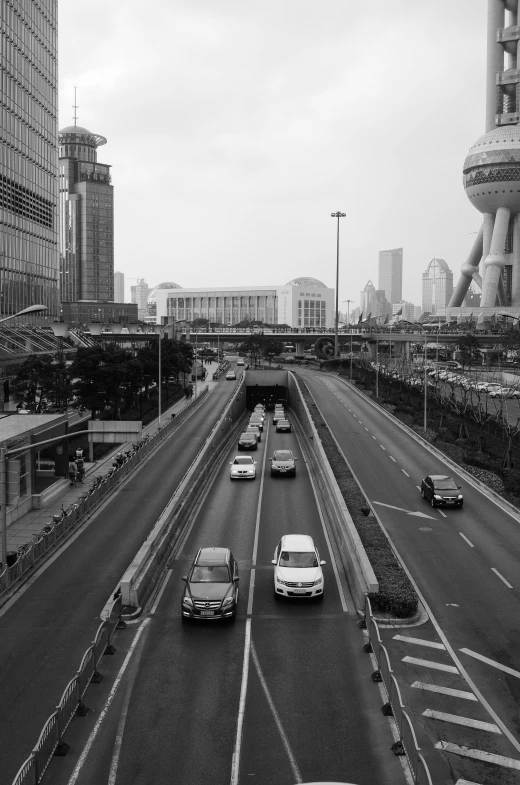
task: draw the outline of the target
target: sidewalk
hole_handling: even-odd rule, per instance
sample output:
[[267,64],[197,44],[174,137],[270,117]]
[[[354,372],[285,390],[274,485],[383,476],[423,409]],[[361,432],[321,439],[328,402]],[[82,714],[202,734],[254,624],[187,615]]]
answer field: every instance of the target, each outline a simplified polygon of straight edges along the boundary
[[[99,461],[92,463],[85,462],[85,482],[71,487],[68,479],[62,479],[63,489],[54,496],[44,508],[37,510],[32,510],[11,524],[7,530],[7,551],[15,551],[41,532],[44,526],[52,522],[52,516],[61,514],[62,508],[66,509],[78,499],[88,488],[94,476],[105,476],[111,468],[113,457],[116,453],[125,450],[125,445],[116,445],[113,450]],[[217,368],[217,363],[213,362],[206,366],[208,373],[205,381],[197,380],[197,397],[208,386],[210,393],[218,383],[212,380],[212,374]],[[182,398],[162,413],[161,418],[162,426],[171,420],[172,413],[177,413],[187,405],[188,399]],[[142,429],[143,436],[147,434],[154,435],[158,429],[158,417]]]

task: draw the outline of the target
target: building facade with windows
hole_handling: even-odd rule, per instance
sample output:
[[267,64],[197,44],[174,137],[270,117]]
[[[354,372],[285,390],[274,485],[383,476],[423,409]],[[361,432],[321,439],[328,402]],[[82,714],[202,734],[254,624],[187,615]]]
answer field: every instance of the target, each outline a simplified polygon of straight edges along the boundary
[[125,291],[124,287],[125,283],[124,278],[124,273],[118,271],[114,271],[114,302],[123,303],[125,300]]
[[31,305],[40,304],[47,306],[51,318],[59,314],[58,178],[57,123],[58,119],[57,0],[19,0],[15,3],[4,0],[0,17],[1,69],[0,198],[0,317],[9,316]]
[[137,304],[138,308],[139,320],[145,321],[148,314],[148,296],[150,292],[150,288],[145,279],[139,279],[138,277],[136,286],[131,286],[131,302]]
[[246,321],[259,321],[268,324],[286,324],[291,327],[328,328],[334,326],[334,299],[335,291],[316,279],[305,277],[292,280],[284,286],[276,286],[180,289],[155,289],[157,323],[165,316],[176,321],[183,320],[191,322],[197,319],[204,319],[211,323],[217,323],[231,326]]
[[422,275],[422,307],[423,311],[432,314],[438,313],[440,309],[448,305],[453,293],[453,274],[444,259],[439,259],[435,258],[430,261],[426,270]]
[[74,125],[59,130],[60,233],[60,288],[62,302],[75,302],[81,300],[114,301],[114,230],[113,187],[111,183],[110,166],[97,162],[97,148],[107,142],[105,137],[95,134],[80,126]]
[[379,252],[378,288],[385,292],[386,299],[391,305],[402,300],[402,282],[403,260],[403,248],[395,248],[397,249],[384,250]]

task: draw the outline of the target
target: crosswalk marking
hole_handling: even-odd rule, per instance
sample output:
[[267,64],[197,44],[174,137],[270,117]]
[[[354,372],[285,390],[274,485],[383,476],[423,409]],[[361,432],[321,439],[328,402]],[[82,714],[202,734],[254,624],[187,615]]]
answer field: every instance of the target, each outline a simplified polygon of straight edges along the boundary
[[452,673],[458,673],[459,671],[456,667],[422,659],[411,657],[405,656],[402,661],[409,664],[419,665],[425,667],[433,669],[440,670]]
[[518,760],[480,750],[472,749],[464,747],[444,741],[439,741],[433,746],[437,749],[441,750],[462,756],[491,763],[520,771],[520,761]]
[[430,709],[426,709],[423,713],[424,716],[439,720],[477,729],[499,734],[501,735],[501,731],[496,724],[476,720],[469,718]]
[[438,649],[445,650],[445,645],[442,643],[415,638],[397,634],[399,635],[392,636],[394,640],[400,640],[409,643],[416,644]]
[[437,685],[415,681],[411,686],[412,688],[416,688],[424,690],[448,695],[452,697],[456,697],[474,701],[477,701],[477,697],[472,692],[444,687]]

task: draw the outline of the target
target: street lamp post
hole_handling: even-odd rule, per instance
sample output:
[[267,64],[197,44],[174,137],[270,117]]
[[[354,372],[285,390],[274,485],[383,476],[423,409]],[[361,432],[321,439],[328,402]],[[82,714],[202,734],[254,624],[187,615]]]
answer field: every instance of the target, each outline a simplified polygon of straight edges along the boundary
[[338,331],[339,309],[339,219],[346,216],[346,214],[339,211],[335,213],[331,213],[331,217],[336,218],[337,220],[337,253],[336,276],[336,302],[335,325],[335,333],[334,356],[335,360],[339,358],[339,344]]

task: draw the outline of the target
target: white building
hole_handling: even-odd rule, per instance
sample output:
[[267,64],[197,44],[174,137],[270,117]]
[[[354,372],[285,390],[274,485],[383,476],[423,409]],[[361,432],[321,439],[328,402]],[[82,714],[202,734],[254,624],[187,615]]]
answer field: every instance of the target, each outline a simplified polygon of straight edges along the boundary
[[392,305],[392,316],[404,320],[411,321],[415,321],[415,314],[416,306],[412,303],[403,300],[400,302]]
[[319,280],[308,277],[295,278],[283,286],[229,287],[156,289],[156,319],[159,324],[164,317],[192,322],[196,319],[202,319],[231,326],[244,321],[259,321],[269,324],[286,324],[291,327],[334,327],[335,290],[327,287]]

